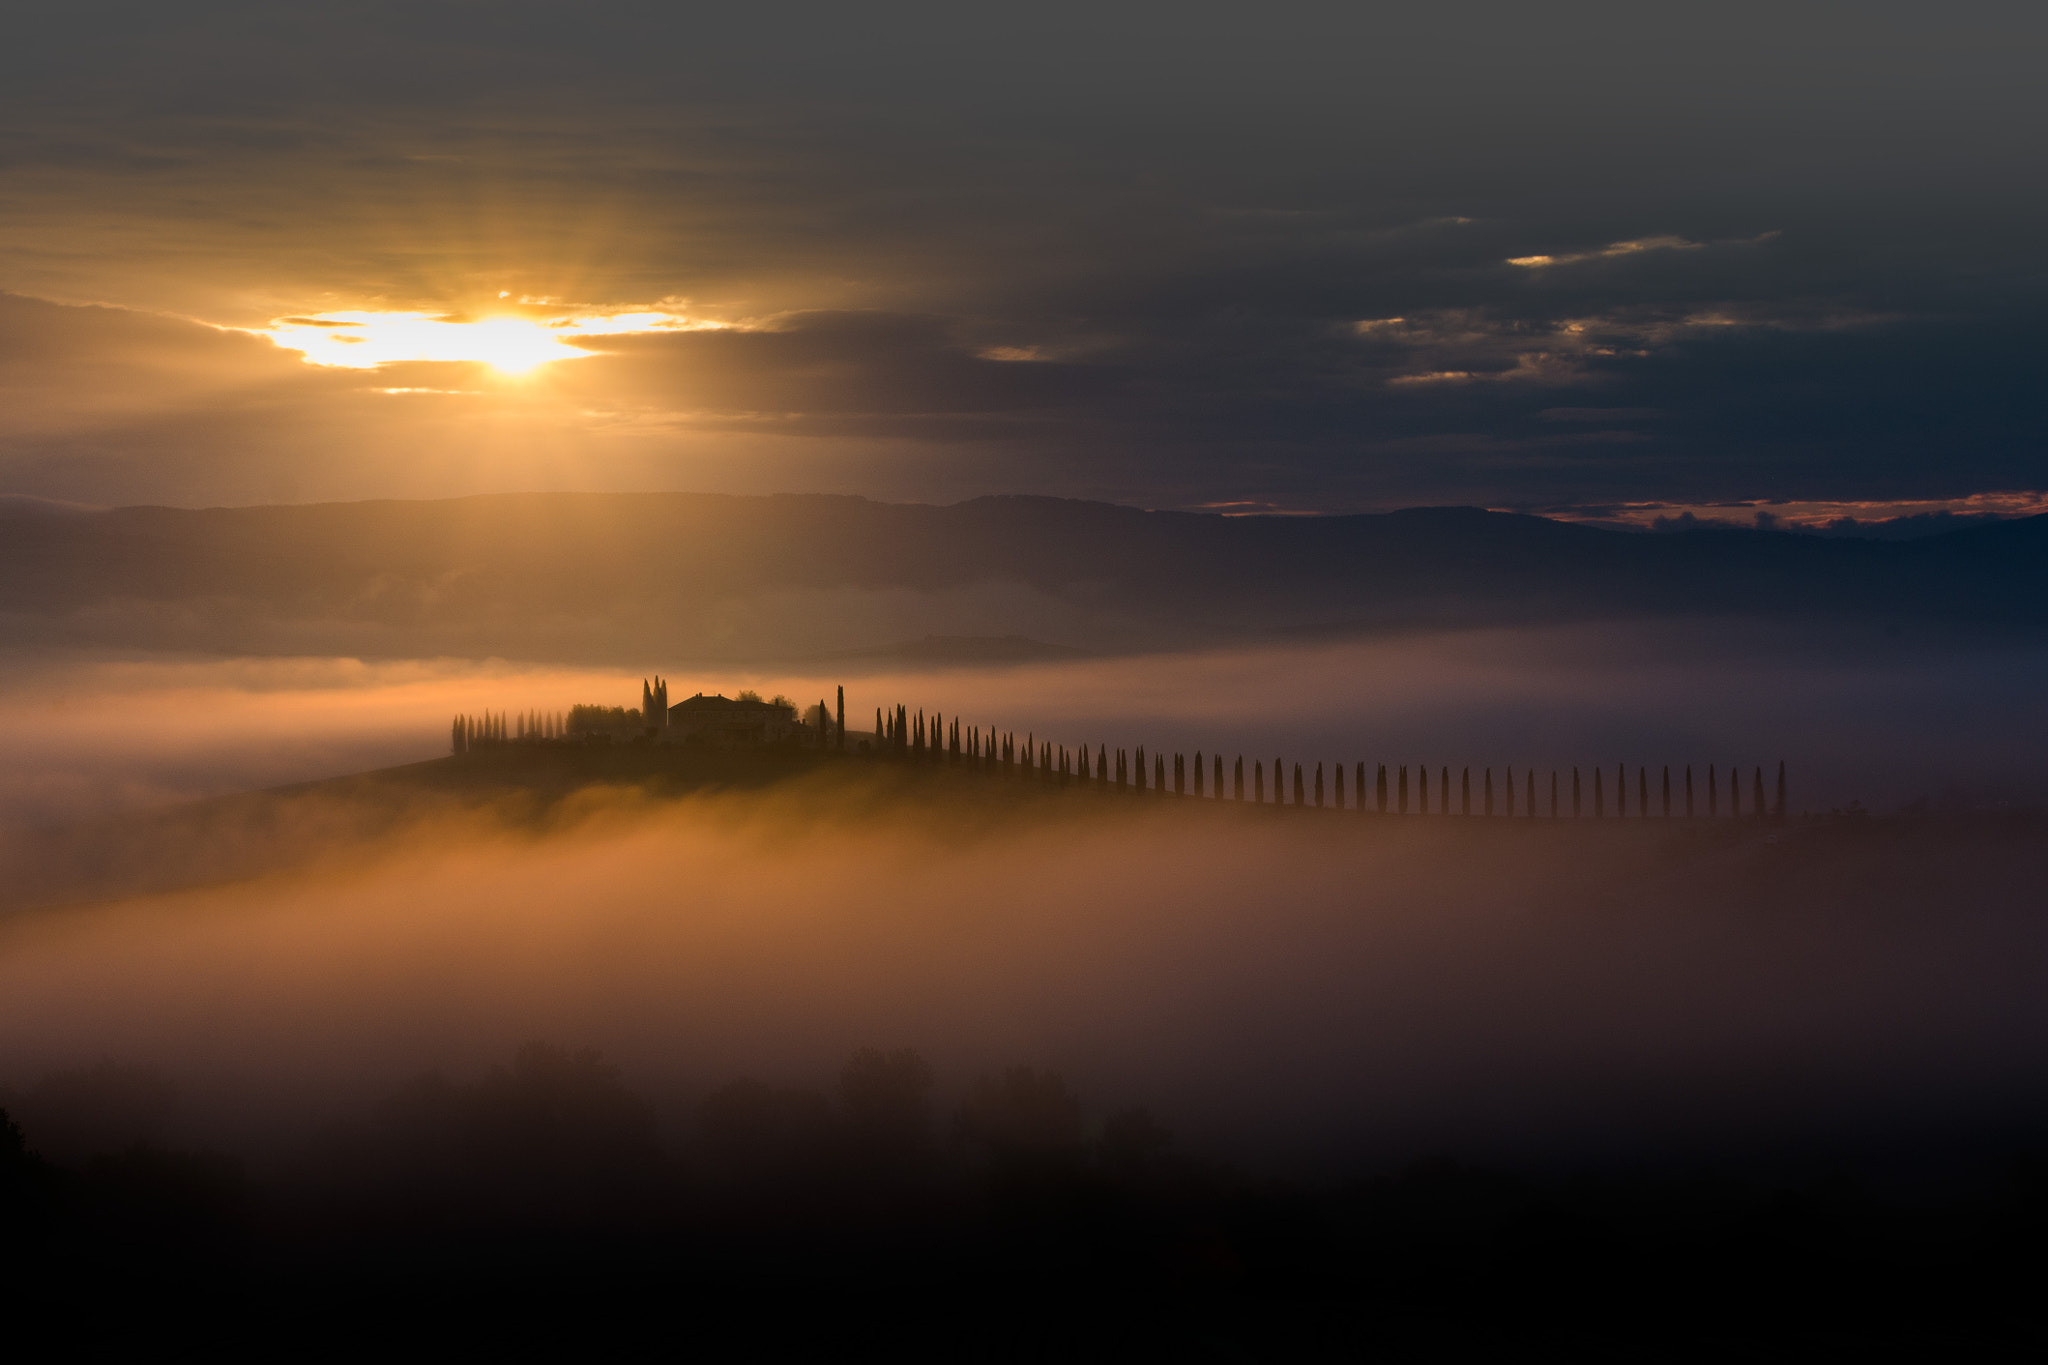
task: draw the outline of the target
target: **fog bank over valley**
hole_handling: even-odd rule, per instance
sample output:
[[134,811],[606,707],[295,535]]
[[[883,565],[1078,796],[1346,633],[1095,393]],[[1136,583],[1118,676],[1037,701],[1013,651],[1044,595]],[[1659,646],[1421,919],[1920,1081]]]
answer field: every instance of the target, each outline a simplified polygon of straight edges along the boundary
[[1926,822],[1905,838],[1855,822],[1787,829],[1735,823],[1674,834],[1652,822],[1393,821],[1057,794],[1010,812],[951,799],[887,770],[845,768],[761,790],[651,802],[628,791],[588,792],[538,817],[516,804],[421,803],[394,829],[340,843],[303,869],[90,908],[16,912],[0,933],[0,1083],[28,1095],[42,1076],[110,1060],[158,1068],[185,1096],[167,1137],[283,1161],[317,1124],[352,1114],[424,1068],[472,1077],[529,1038],[597,1047],[685,1133],[697,1098],[734,1075],[823,1088],[855,1047],[918,1048],[954,1098],[977,1075],[1019,1062],[1058,1071],[1093,1113],[1144,1103],[1200,1148],[1278,1169],[1341,1170],[1441,1149],[1499,1162],[1748,1157],[1813,1147],[1879,1151],[2038,1122],[2048,1020],[2032,978],[2048,933],[2036,911],[2042,847],[2027,831]]

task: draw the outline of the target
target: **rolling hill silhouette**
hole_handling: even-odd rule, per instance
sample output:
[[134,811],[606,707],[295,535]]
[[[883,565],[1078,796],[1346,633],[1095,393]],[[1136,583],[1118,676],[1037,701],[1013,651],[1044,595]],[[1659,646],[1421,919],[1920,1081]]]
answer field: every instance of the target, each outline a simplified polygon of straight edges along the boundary
[[1096,650],[1239,640],[1292,631],[1674,615],[1810,616],[2030,628],[2048,624],[2048,517],[1981,525],[1911,541],[1836,539],[1769,531],[1706,529],[1644,535],[1456,506],[1327,518],[1227,517],[1036,497],[987,497],[949,506],[885,504],[854,497],[543,493],[416,501],[188,510],[144,507],[7,518],[0,542],[0,604],[21,637],[265,650],[285,647],[279,622],[320,623],[344,648],[600,655],[622,630],[730,656],[875,649],[908,637],[1045,640]]

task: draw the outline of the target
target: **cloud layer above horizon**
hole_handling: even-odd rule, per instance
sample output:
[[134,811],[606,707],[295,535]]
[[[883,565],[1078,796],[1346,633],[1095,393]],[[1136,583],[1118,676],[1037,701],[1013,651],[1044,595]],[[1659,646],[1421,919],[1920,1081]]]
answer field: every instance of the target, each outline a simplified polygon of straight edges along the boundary
[[[206,4],[164,9],[127,3],[35,5],[1,59],[0,491],[93,502],[245,503],[556,487],[847,491],[936,502],[992,491],[1061,493],[1157,505],[1333,510],[1447,501],[1544,509],[1771,500],[1915,504],[2038,487],[2042,91],[2028,67],[2044,21],[2022,6],[1740,5],[1682,17],[1627,7],[1045,6],[999,15],[908,4],[855,12],[808,4],[704,14],[644,3]],[[441,318],[669,319],[564,332],[575,354],[514,378],[424,344],[378,366],[313,365],[266,337],[359,311]]]

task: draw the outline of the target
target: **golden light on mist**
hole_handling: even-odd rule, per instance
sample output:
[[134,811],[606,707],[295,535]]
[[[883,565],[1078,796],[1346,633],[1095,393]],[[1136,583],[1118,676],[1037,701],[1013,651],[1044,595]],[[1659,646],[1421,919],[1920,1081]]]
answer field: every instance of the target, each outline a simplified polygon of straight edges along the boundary
[[540,319],[511,315],[472,318],[424,312],[346,310],[281,318],[257,332],[280,346],[300,352],[308,364],[364,370],[402,362],[447,362],[484,364],[504,375],[524,375],[552,362],[588,357],[592,352],[572,344],[574,338],[717,328],[721,325],[653,309]]

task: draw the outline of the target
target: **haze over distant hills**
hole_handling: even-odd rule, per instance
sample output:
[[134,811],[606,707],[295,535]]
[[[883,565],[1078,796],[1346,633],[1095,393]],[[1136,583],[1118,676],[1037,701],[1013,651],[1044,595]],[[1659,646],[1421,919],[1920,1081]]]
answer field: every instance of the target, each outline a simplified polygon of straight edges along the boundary
[[440,500],[184,510],[152,506],[6,518],[0,541],[0,609],[15,640],[260,652],[499,655],[539,658],[766,658],[900,652],[930,640],[1009,641],[1009,657],[1045,657],[1038,645],[1117,651],[1416,626],[1684,615],[1731,615],[1955,623],[2030,631],[2048,624],[2048,517],[1983,525],[1902,543],[1722,529],[1643,535],[1463,507],[1323,518],[1231,517],[1032,497],[987,497],[951,506],[883,504],[854,497],[543,493]]

